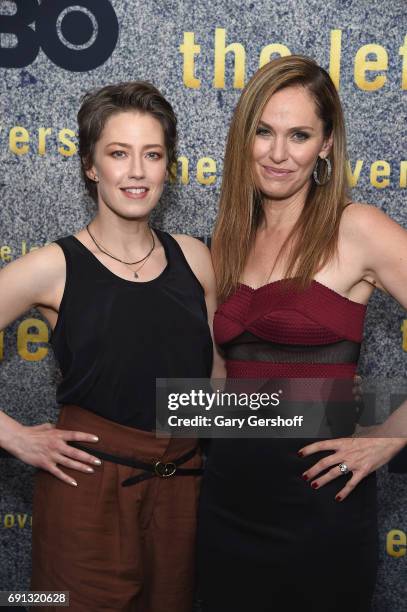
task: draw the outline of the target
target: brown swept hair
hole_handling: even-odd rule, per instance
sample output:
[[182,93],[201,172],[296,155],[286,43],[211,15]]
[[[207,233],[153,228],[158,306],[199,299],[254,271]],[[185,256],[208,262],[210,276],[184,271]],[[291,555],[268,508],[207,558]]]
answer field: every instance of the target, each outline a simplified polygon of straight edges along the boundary
[[77,116],[79,130],[78,134],[81,169],[86,188],[92,199],[97,203],[97,184],[87,176],[86,171],[90,169],[93,163],[95,147],[97,142],[100,138],[106,122],[112,115],[127,111],[139,112],[149,114],[159,121],[164,131],[164,139],[167,156],[167,170],[170,177],[174,179],[174,170],[176,166],[177,120],[172,107],[156,87],[146,81],[131,81],[105,86],[86,93],[82,98],[82,103]]
[[325,138],[333,134],[333,145],[328,156],[332,166],[332,173],[328,184],[319,186],[312,180],[302,212],[279,253],[290,247],[284,278],[295,278],[299,287],[306,287],[319,269],[323,267],[336,253],[341,214],[348,199],[346,173],[346,138],[343,112],[337,91],[328,73],[311,59],[304,56],[294,55],[273,60],[258,70],[245,87],[235,110],[230,127],[226,145],[219,211],[212,240],[212,250],[219,298],[222,302],[235,290],[238,285],[258,228],[263,216],[262,196],[256,186],[252,169],[252,152],[257,128],[265,106],[274,93],[290,86],[304,86],[314,99],[317,114],[323,122]]

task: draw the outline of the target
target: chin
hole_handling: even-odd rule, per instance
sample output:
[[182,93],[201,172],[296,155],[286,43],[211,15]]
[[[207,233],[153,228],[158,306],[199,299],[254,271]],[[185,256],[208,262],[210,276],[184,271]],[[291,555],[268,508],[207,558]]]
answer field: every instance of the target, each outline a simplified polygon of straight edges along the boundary
[[143,204],[132,204],[125,206],[114,206],[104,203],[106,208],[110,210],[113,214],[123,219],[130,220],[144,220],[148,218],[155,206]]
[[291,191],[280,190],[276,189],[277,190],[262,190],[262,193],[266,199],[273,200],[283,200],[292,197],[297,192],[295,191],[289,190]]
[[131,221],[144,221],[148,219],[153,209],[147,209],[149,210],[137,211],[116,211],[117,216],[121,217],[123,219]]
[[267,189],[263,189],[260,185],[260,189],[265,198],[271,200],[283,200],[287,199],[292,198],[298,194],[304,189],[304,185],[294,186],[291,185],[289,189],[287,186],[280,185],[276,185],[272,187],[269,184]]

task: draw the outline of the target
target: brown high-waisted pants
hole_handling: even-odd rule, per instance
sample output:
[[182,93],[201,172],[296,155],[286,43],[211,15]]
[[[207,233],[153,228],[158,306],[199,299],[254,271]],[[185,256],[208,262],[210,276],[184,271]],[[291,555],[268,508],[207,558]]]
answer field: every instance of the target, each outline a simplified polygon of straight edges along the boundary
[[[131,486],[122,487],[121,482],[144,471],[106,461],[102,462],[92,475],[62,467],[63,471],[73,477],[78,483],[77,488],[65,483],[45,471],[39,471],[36,477],[33,511],[33,557],[32,590],[70,591],[70,610],[76,612],[191,612],[194,583],[194,556],[196,517],[200,480],[200,476],[173,476],[166,478],[155,476]],[[58,428],[80,431],[96,434],[100,439],[93,447],[109,454],[138,460],[147,463],[160,458],[168,462],[182,456],[196,445],[196,440],[156,438],[154,433],[138,430],[111,422],[76,406],[66,406],[62,410],[57,424]],[[181,468],[199,468],[202,462],[198,452]],[[45,612],[60,609],[52,607],[36,608]]]

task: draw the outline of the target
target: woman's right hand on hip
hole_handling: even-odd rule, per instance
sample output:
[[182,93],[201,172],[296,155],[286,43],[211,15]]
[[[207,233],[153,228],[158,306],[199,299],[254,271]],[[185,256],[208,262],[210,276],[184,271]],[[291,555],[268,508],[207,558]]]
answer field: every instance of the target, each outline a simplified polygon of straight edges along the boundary
[[88,433],[58,429],[53,424],[46,423],[35,426],[20,426],[14,433],[12,444],[7,449],[16,457],[26,463],[49,472],[61,480],[76,487],[78,482],[64,472],[61,468],[65,467],[87,473],[93,473],[92,465],[100,465],[101,461],[90,454],[69,445],[69,441],[88,443],[94,443],[98,441],[97,436]]

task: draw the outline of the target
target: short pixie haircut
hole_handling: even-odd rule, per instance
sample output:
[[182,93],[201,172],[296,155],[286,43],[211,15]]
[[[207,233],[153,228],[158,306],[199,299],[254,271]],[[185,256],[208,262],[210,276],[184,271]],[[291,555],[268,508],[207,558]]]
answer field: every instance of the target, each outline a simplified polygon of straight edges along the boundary
[[93,164],[95,147],[100,138],[106,122],[111,116],[122,112],[131,111],[149,114],[159,121],[163,129],[167,158],[167,172],[173,178],[176,161],[177,129],[177,121],[173,108],[160,92],[151,83],[143,81],[131,81],[103,87],[89,92],[84,95],[77,117],[79,129],[79,152],[81,164],[81,169],[87,191],[93,200],[97,203],[97,185],[86,174]]

